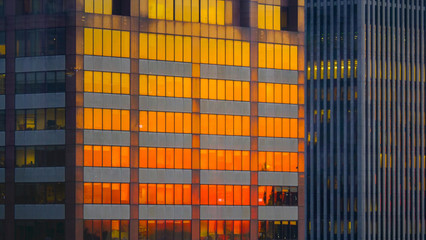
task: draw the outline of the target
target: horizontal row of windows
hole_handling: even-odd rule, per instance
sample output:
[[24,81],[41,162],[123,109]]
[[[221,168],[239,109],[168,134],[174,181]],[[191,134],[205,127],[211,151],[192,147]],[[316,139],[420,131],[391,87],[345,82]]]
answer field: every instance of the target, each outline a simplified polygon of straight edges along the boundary
[[207,114],[200,114],[200,134],[225,135],[248,136],[250,135],[250,117],[248,116],[225,115]]
[[250,170],[250,151],[229,150],[201,149],[200,152],[200,169],[207,170],[225,170],[246,171]]
[[258,152],[258,165],[259,163],[258,170],[261,171],[279,171],[292,172],[303,171],[303,166],[298,166],[298,162],[303,164],[303,154],[294,153],[280,152]]
[[111,146],[96,146],[84,145],[84,166],[91,167],[129,167],[129,147]]
[[200,240],[221,239],[245,240],[250,240],[250,221],[230,220],[232,221],[216,220],[200,220]]
[[279,44],[263,43],[258,43],[258,68],[270,68],[290,70],[298,70],[298,46],[292,46]]
[[159,132],[182,133],[190,133],[193,131],[191,130],[192,126],[191,124],[192,120],[191,113],[169,112],[159,112],[149,111],[151,112],[143,111],[139,111],[139,131],[146,132]]
[[141,59],[162,60],[181,62],[191,62],[192,56],[192,38],[188,36],[169,35],[150,33],[140,33],[139,55]]
[[201,54],[200,63],[207,64],[230,65],[248,67],[250,66],[250,43],[245,41],[230,40],[207,38],[200,38],[200,44]]
[[172,204],[179,205],[191,205],[191,184],[139,184],[139,204],[157,204],[162,205],[166,204],[168,205]]
[[250,205],[250,186],[225,185],[200,185],[200,204],[203,205]]
[[139,150],[139,168],[164,168],[173,169],[171,168],[178,169],[191,169],[191,160],[192,156],[191,149],[173,148],[151,148],[141,147]]
[[20,110],[16,110],[16,130],[20,131],[21,130],[52,130],[65,129],[65,108],[48,108],[46,109],[34,109]]
[[102,14],[109,15],[117,15],[130,16],[130,0],[86,0],[84,1],[85,7],[85,12],[90,13]]
[[58,71],[54,72],[37,72],[17,73],[15,81],[15,94],[25,94],[44,93],[65,92],[65,71]]
[[84,220],[83,240],[126,240],[130,239],[129,235],[129,220]]
[[259,221],[259,232],[258,239],[273,240],[279,240],[283,239],[288,240],[297,240],[298,238],[298,225],[297,221]]
[[84,183],[84,203],[87,204],[129,204],[129,195],[130,197],[129,188],[129,183]]
[[89,55],[107,56],[128,58],[130,55],[130,32],[126,31],[114,30],[102,29],[84,28],[84,54]]
[[262,117],[258,117],[258,136],[261,137],[296,138],[303,138],[304,136],[303,120],[284,118]]
[[173,97],[180,98],[191,98],[192,94],[192,87],[191,78],[186,78],[170,76],[141,75],[140,74],[139,91],[140,95],[159,96]]
[[222,80],[210,79],[200,79],[200,87],[201,91],[200,98],[203,99],[223,100],[234,101],[250,101],[250,83],[245,81]]
[[298,187],[292,187],[270,186],[258,186],[258,195],[259,197],[258,201],[258,205],[263,206],[298,206]]
[[65,166],[65,157],[66,155],[65,146],[61,145],[59,146],[35,146],[15,147],[16,155],[16,167],[52,167]]
[[104,130],[129,131],[130,121],[130,110],[109,109],[89,108],[84,108],[84,129]]
[[277,5],[272,5],[258,4],[258,28],[262,29],[281,30],[281,6]]
[[59,13],[64,11],[63,4],[63,0],[16,0],[16,15],[25,15],[46,14],[50,14]]
[[84,71],[84,91],[87,92],[103,93],[122,94],[130,94],[130,81],[129,74],[124,73],[120,73],[102,72]]
[[65,240],[65,220],[15,220],[15,240],[29,240],[27,239],[36,240],[45,240],[49,239],[60,240]]
[[65,28],[50,28],[46,29],[36,29],[20,30],[16,31],[16,57],[30,57],[34,56],[55,55],[64,55],[65,53],[66,39]]
[[170,240],[192,240],[191,229],[191,220],[139,220],[138,235],[138,240],[161,240],[165,239]]
[[[297,85],[282,84],[266,83],[258,83],[258,102],[278,103],[289,104],[299,104],[298,94],[300,90],[303,90],[303,88],[300,89]],[[302,94],[300,97],[304,96]]]
[[60,204],[65,203],[65,183],[15,183],[15,203],[18,204]]

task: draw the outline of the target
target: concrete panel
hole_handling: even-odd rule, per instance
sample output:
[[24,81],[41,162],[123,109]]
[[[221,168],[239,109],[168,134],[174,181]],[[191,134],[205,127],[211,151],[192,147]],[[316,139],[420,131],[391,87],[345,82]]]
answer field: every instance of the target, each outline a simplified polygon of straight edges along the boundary
[[15,109],[24,109],[45,108],[52,108],[65,107],[65,93],[44,93],[42,94],[19,94],[15,95]]
[[261,116],[273,117],[288,118],[298,118],[298,105],[290,104],[284,104],[264,103],[258,103],[258,115]]
[[5,205],[0,205],[0,219],[5,219]]
[[83,208],[84,214],[84,219],[97,219],[101,220],[106,219],[118,219],[116,220],[123,219],[129,219],[130,217],[130,205],[118,205],[98,204],[85,204]]
[[126,183],[130,181],[130,168],[118,168],[98,167],[84,167],[84,181],[87,182],[113,182],[115,183],[124,182]]
[[261,82],[279,83],[284,84],[298,84],[298,71],[291,70],[287,70],[271,69],[259,68],[258,71],[258,81]]
[[139,183],[164,183],[187,184],[191,184],[192,182],[192,172],[191,170],[169,169],[139,169]]
[[234,185],[250,185],[250,172],[246,171],[227,171],[201,170],[200,173],[200,184],[213,184]]
[[95,56],[85,55],[84,58],[84,70],[101,71],[113,72],[126,73],[130,73],[130,59],[126,58],[109,57],[99,56]]
[[128,95],[115,94],[99,93],[84,93],[84,107],[102,108],[119,109],[130,109],[130,96]]
[[277,138],[259,137],[258,140],[258,150],[261,151],[273,151],[292,152],[297,152],[298,150],[298,139],[290,138]]
[[151,219],[156,220],[154,219],[163,220],[170,220],[174,219],[179,220],[190,220],[192,216],[192,209],[191,205],[139,205],[139,219],[146,219],[150,220]]
[[15,168],[15,182],[64,182],[65,180],[65,167],[33,167],[29,168]]
[[215,149],[236,150],[250,150],[250,137],[236,136],[230,136],[208,135],[200,135],[200,148],[209,149]]
[[139,60],[139,73],[141,74],[158,75],[170,76],[187,77],[192,77],[192,64],[190,63],[176,62],[165,61],[145,60]]
[[6,69],[5,60],[4,58],[2,59],[0,59],[0,74],[6,73]]
[[48,71],[54,71],[65,70],[65,56],[63,55],[56,55],[54,56],[50,56],[28,57],[24,57],[16,58],[15,61],[15,70],[17,73],[20,72],[25,72]]
[[4,183],[5,181],[5,168],[0,168],[0,183]]
[[298,220],[298,207],[277,206],[259,206],[258,209],[258,220]]
[[118,131],[111,131],[91,130],[84,130],[84,144],[93,145],[103,145],[124,146],[129,146],[130,144],[130,132]]
[[207,64],[200,64],[200,78],[221,79],[237,80],[246,81],[250,81],[250,68],[246,67],[230,66],[217,65]]
[[5,132],[1,131],[0,134],[0,146],[5,146]]
[[250,207],[248,206],[200,206],[200,219],[203,220],[233,220],[237,219],[240,220],[249,220],[250,218]]
[[258,185],[269,186],[298,186],[298,173],[294,172],[258,172]]
[[5,108],[5,101],[6,103],[5,95],[0,95],[0,110],[6,109]]
[[44,145],[60,145],[65,144],[65,130],[40,130],[38,131],[16,131],[15,134],[15,145],[19,146]]
[[187,148],[191,148],[192,146],[192,138],[190,134],[185,134],[163,133],[156,133],[144,132],[140,132],[139,135],[139,146],[154,147],[166,147]]
[[192,100],[190,99],[180,98],[162,97],[144,96],[140,96],[139,99],[139,110],[153,111],[176,112],[186,112],[188,113],[192,111]]
[[249,116],[250,114],[250,102],[231,101],[209,100],[200,100],[200,113],[220,114],[233,115],[240,115]]
[[30,220],[41,219],[45,220],[54,219],[65,219],[65,205],[63,204],[27,204],[23,205],[15,205],[15,219],[24,220],[26,219]]

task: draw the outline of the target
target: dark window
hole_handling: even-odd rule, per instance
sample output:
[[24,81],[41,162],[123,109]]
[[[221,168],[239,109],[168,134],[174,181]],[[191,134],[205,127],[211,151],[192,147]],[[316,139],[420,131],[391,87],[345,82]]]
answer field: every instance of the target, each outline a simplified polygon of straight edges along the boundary
[[279,239],[294,240],[298,239],[298,226],[297,221],[259,221],[259,226],[258,239],[279,240]]
[[49,29],[40,29],[22,30],[16,31],[16,53],[17,57],[37,56],[52,55],[65,55],[65,28],[51,28]]
[[15,240],[29,240],[27,239],[36,240],[65,240],[65,222],[60,220],[15,220]]
[[4,183],[0,183],[0,204],[4,204],[5,202],[5,185]]
[[297,0],[285,0],[281,9],[281,28],[282,30],[293,31],[297,31],[298,29],[298,5]]
[[83,238],[84,240],[105,239],[129,239],[129,220],[85,220],[84,223]]
[[5,147],[0,147],[0,168],[4,168],[5,166]]
[[46,109],[36,109],[20,110],[16,110],[16,130],[54,130],[65,129],[65,108],[48,108]]
[[[0,58],[4,58],[6,54],[5,36],[5,32],[3,31],[1,31],[0,34]],[[0,9],[1,11],[1,7],[0,5]]]
[[5,123],[6,125],[5,120],[5,110],[0,110],[0,131],[5,131]]
[[52,167],[65,166],[65,146],[27,146],[25,147],[16,147],[15,151],[16,162],[15,160],[16,167]]
[[115,15],[131,16],[130,15],[130,0],[113,0],[112,10],[112,14]]
[[56,13],[63,12],[63,0],[16,0],[16,14],[18,15],[22,15],[43,14],[41,13],[47,14],[51,14]]
[[65,201],[65,183],[16,183],[15,186],[15,203],[18,204],[63,204]]
[[18,73],[16,74],[15,83],[15,93],[18,94],[46,93],[65,92],[65,71],[58,71],[54,72],[40,72]]
[[[5,226],[5,222],[4,220],[0,220],[0,240],[5,240],[5,230],[6,232]],[[1,0],[0,1],[1,3]]]
[[[0,0],[0,16],[4,16],[4,0]],[[1,238],[1,233],[0,235],[0,240]]]
[[265,186],[259,186],[259,205],[276,206],[297,206],[298,204],[298,189],[297,187]]
[[239,11],[240,22],[240,26],[243,27],[249,27],[250,25],[250,1],[246,0],[239,0],[239,5],[240,13]]

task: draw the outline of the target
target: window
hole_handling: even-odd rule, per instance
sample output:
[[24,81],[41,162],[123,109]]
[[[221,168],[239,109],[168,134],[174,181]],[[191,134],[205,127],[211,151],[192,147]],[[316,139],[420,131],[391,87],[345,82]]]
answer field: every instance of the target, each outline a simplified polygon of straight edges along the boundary
[[84,54],[89,55],[105,56],[120,57],[128,58],[130,55],[130,33],[127,31],[123,31],[106,29],[102,29],[84,28]]
[[5,185],[4,183],[0,183],[0,204],[5,204],[5,197],[6,199],[5,194]]
[[281,118],[265,117],[258,117],[258,137],[267,137],[290,138],[299,138],[297,137],[304,138],[304,133],[302,136],[298,136],[298,119]]
[[[0,0],[0,16],[4,16],[4,0]],[[0,235],[0,240],[1,238],[1,233]]]
[[130,195],[129,190],[129,183],[89,183],[85,182],[84,185],[84,203],[87,204],[129,204],[129,199]]
[[232,221],[214,220],[200,220],[200,240],[219,239],[228,239],[249,240],[250,238],[250,221],[230,220]]
[[139,82],[140,83],[139,87],[139,91],[140,95],[159,96],[173,97],[180,98],[191,98],[192,81],[191,78],[187,78],[170,76],[164,76],[144,75],[140,75]]
[[5,94],[5,74],[0,74],[0,94],[3,95]]
[[56,13],[63,12],[63,0],[16,0],[16,14],[19,15],[23,15],[40,14],[44,13],[45,14],[51,14]]
[[5,131],[6,122],[5,121],[5,110],[0,110],[0,131]]
[[250,170],[250,151],[228,150],[204,149],[200,149],[200,169],[211,170],[229,170],[242,171],[246,171]]
[[160,240],[164,239],[173,240],[192,240],[191,229],[191,221],[187,220],[139,220],[139,224],[138,239],[141,240]]
[[298,206],[298,187],[288,187],[268,186],[258,186],[258,202],[259,206]]
[[18,204],[61,204],[65,203],[65,183],[15,183],[15,203]]
[[298,70],[298,47],[296,46],[283,45],[279,44],[263,43],[258,43],[258,68],[269,68],[289,70]]
[[[4,58],[6,54],[5,36],[5,32],[4,31],[0,31],[0,58]],[[1,1],[0,2],[0,11],[2,10]]]
[[139,184],[139,204],[143,204],[174,205],[191,205],[191,184]]
[[55,72],[37,72],[17,73],[15,82],[16,86],[15,90],[17,94],[23,94],[44,93],[65,92],[65,71],[57,71]]
[[84,108],[84,129],[104,130],[125,131],[129,131],[130,121],[130,110],[108,109],[88,108]]
[[84,91],[87,92],[103,93],[122,94],[129,94],[130,88],[130,81],[129,74],[121,73],[102,72],[84,71]]
[[85,12],[90,13],[102,14],[111,15],[115,15],[130,16],[130,0],[85,0]]
[[259,162],[258,169],[260,171],[275,171],[294,172],[298,172],[298,160],[302,161],[302,154],[298,153],[278,152],[258,152],[258,164]]
[[89,167],[129,167],[129,147],[111,146],[96,146],[84,145],[84,166]]
[[45,56],[46,55],[65,55],[65,43],[66,39],[65,34],[65,28],[50,28],[48,29],[40,29],[22,30],[16,31],[16,56],[19,57]]
[[298,104],[301,96],[304,95],[300,92],[304,90],[300,86],[292,84],[284,84],[270,83],[258,82],[258,102],[278,103],[289,104]]
[[0,147],[0,168],[4,168],[5,166],[5,147]]
[[16,110],[16,131],[27,130],[58,130],[65,129],[65,108],[49,108],[47,109],[34,109],[20,110]]
[[116,240],[120,239],[124,240],[126,239],[130,239],[129,234],[129,220],[84,220],[83,240],[104,239],[111,239]]
[[209,79],[201,79],[200,82],[201,95],[200,98],[205,99],[221,100],[234,101],[250,101],[250,83],[246,81],[223,80]]
[[298,5],[297,0],[290,0],[286,2],[285,1],[285,5],[281,7],[281,30],[292,31],[297,31],[298,29]]
[[147,33],[140,33],[140,47],[139,45],[140,57],[141,59],[162,60],[170,61],[185,62],[191,62],[192,56],[192,38],[188,36],[168,35],[163,34]]
[[16,167],[54,167],[65,166],[65,146],[26,146],[24,147],[16,147],[15,152],[16,162],[15,160]]
[[61,240],[65,240],[65,221],[61,220],[15,220],[15,240],[25,240],[29,239],[36,240],[43,240],[50,239]]
[[259,221],[259,226],[258,239],[271,239],[278,240],[283,239],[290,240],[294,240],[298,239],[298,226],[297,221]]
[[203,205],[250,205],[250,186],[228,185],[200,185],[200,204]]
[[139,150],[139,168],[163,168],[186,169],[191,169],[191,159],[192,157],[191,153],[191,149],[171,148],[151,148],[141,147]]

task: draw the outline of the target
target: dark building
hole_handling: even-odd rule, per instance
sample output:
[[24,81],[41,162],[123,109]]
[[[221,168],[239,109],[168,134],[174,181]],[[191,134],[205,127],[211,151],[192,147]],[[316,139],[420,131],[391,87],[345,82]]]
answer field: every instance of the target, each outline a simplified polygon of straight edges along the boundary
[[306,233],[308,239],[425,239],[425,127],[425,1],[418,0],[346,1],[336,0],[306,0],[306,115],[306,213]]
[[0,0],[0,239],[62,240],[67,239],[99,240],[214,239],[252,240],[257,239],[304,239],[304,233],[304,1],[293,0]]

